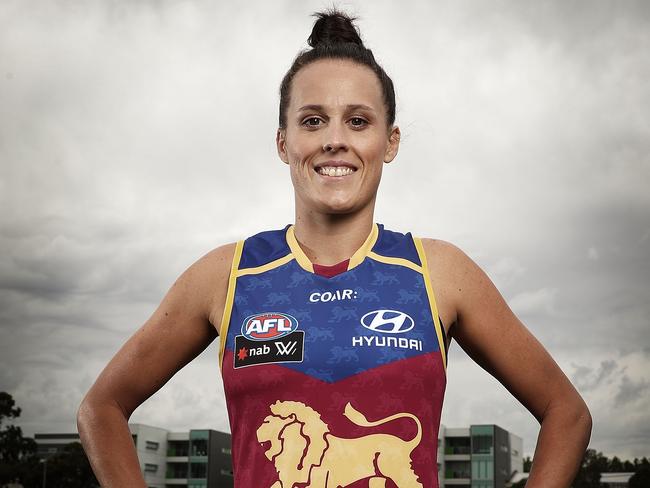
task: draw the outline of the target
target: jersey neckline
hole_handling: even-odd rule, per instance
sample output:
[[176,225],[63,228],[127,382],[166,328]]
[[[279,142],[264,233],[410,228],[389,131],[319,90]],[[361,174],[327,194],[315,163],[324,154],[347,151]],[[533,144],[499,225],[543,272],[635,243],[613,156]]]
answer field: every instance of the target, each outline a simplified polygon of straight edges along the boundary
[[[294,225],[292,224],[287,227],[285,236],[292,255],[303,269],[311,273],[316,274],[314,270],[313,264],[306,255],[300,246],[294,234]],[[374,246],[378,238],[379,232],[378,223],[373,223],[370,233],[359,249],[349,258],[348,271],[362,263],[365,258],[370,252]]]

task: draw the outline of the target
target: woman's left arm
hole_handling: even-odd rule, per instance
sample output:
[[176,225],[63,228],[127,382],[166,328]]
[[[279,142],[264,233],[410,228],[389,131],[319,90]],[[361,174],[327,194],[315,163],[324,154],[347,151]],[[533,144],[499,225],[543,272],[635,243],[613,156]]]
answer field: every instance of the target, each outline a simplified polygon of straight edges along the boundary
[[441,241],[422,239],[429,262],[431,277],[434,287],[442,291],[448,306],[455,312],[455,322],[451,329],[451,335],[474,361],[500,381],[532,414],[541,424],[527,488],[563,488],[571,486],[580,465],[591,435],[592,419],[585,402],[559,367],[542,345],[516,317],[490,279],[474,262],[455,246]]

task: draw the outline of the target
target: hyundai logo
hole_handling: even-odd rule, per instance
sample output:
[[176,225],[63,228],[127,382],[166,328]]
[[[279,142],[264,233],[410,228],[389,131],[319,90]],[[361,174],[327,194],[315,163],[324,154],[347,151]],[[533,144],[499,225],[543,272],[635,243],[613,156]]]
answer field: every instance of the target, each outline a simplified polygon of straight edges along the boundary
[[366,313],[361,319],[361,324],[366,328],[376,332],[389,333],[393,334],[406,332],[412,329],[415,324],[413,319],[408,315],[402,312],[393,310],[377,310]]

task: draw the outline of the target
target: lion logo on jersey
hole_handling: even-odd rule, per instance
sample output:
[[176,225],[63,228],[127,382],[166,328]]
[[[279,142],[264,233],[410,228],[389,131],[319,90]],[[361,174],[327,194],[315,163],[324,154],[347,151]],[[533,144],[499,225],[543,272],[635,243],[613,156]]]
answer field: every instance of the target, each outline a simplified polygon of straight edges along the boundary
[[412,418],[418,427],[414,438],[407,441],[390,434],[371,434],[356,438],[342,438],[333,435],[319,413],[303,403],[294,401],[278,401],[269,407],[273,415],[267,416],[257,430],[257,439],[262,444],[271,443],[265,455],[275,466],[279,479],[270,488],[292,488],[297,484],[306,484],[307,488],[321,488],[343,486],[368,478],[370,488],[385,488],[387,480],[391,480],[400,488],[423,488],[413,470],[410,455],[420,442],[422,435],[421,423],[415,415],[408,413],[399,413],[374,421],[369,421],[348,402],[343,413],[354,424],[364,427],[378,426],[399,418]]

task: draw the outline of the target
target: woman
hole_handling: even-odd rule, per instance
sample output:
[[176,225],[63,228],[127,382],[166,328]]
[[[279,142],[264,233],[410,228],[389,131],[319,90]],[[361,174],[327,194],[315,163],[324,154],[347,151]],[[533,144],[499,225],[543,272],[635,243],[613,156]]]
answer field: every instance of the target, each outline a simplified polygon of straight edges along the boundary
[[319,14],[308,43],[314,48],[299,55],[282,82],[277,149],[281,160],[289,166],[295,193],[295,224],[217,248],[192,265],[171,288],[156,311],[112,359],[83,400],[78,416],[79,434],[98,478],[104,487],[145,486],[127,424],[131,412],[220,334],[220,360],[232,432],[235,485],[240,488],[310,486],[437,487],[436,441],[445,386],[447,338],[454,338],[476,362],[496,377],[542,424],[527,487],[569,487],[589,440],[592,419],[583,400],[547,352],[514,315],[484,272],[454,245],[391,231],[373,222],[374,207],[383,164],[393,161],[398,151],[401,131],[394,125],[395,99],[392,82],[362,43],[350,18],[338,12]]

